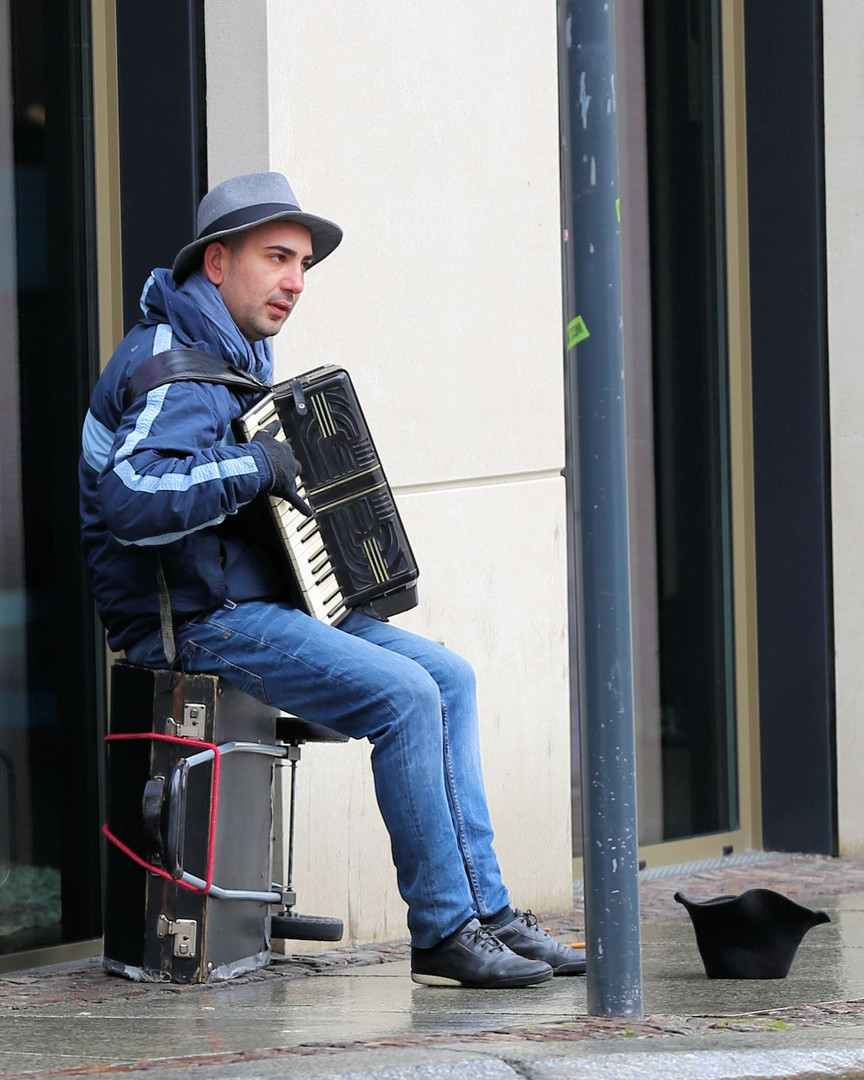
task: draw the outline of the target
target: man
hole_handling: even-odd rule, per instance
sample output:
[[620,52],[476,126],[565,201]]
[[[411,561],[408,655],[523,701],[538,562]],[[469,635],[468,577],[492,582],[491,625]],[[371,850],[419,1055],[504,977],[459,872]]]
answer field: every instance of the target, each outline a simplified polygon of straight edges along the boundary
[[96,600],[111,646],[137,665],[168,666],[160,616],[160,585],[170,599],[179,658],[185,671],[218,674],[267,703],[373,743],[372,763],[378,801],[388,831],[401,894],[408,905],[413,980],[424,984],[519,988],[585,970],[584,952],[563,948],[539,927],[531,914],[512,909],[492,846],[492,833],[482,779],[473,670],[446,648],[355,610],[335,629],[293,608],[268,553],[245,536],[239,511],[263,492],[296,501],[297,464],[287,444],[262,433],[243,446],[233,440],[231,422],[248,409],[255,394],[199,380],[164,384],[124,404],[126,382],[144,360],[169,348],[192,347],[219,356],[267,384],[273,373],[269,339],[281,330],[303,291],[306,271],[336,249],[342,230],[330,221],[301,211],[286,179],[277,172],[236,177],[217,186],[200,202],[197,238],[178,253],[172,271],[154,270],[142,293],[142,318],[121,343],[98,381],[84,425],[80,476],[83,537]]

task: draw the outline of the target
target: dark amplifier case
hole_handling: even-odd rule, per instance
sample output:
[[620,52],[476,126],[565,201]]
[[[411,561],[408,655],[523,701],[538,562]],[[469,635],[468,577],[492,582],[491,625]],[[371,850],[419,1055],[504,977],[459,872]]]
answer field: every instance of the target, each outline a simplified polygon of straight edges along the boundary
[[281,751],[274,745],[276,712],[216,677],[146,669],[120,661],[113,666],[108,746],[106,848],[103,967],[136,980],[198,983],[228,979],[267,964],[270,957],[274,761]]

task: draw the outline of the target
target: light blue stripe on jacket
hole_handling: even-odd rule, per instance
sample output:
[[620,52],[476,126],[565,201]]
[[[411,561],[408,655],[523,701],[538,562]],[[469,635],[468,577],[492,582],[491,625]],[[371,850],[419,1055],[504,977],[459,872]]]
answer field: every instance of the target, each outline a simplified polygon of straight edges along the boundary
[[[144,407],[137,417],[134,429],[126,438],[114,458],[113,473],[128,490],[147,495],[174,492],[187,492],[200,484],[232,477],[258,474],[258,464],[252,454],[194,465],[188,472],[167,472],[160,474],[143,474],[136,471],[130,459],[139,443],[147,438],[162,409],[170,384],[166,384],[152,390],[146,395]],[[115,435],[88,412],[82,440],[85,459],[99,474],[108,466]],[[115,537],[123,545],[135,544],[144,546],[170,543],[194,532],[220,524],[228,514],[223,512],[213,519],[185,530],[137,538],[134,542]],[[233,436],[222,440],[226,444],[234,444]]]
[[82,432],[82,453],[87,464],[97,473],[101,473],[108,463],[115,435],[108,427],[103,424],[88,410],[84,422]]

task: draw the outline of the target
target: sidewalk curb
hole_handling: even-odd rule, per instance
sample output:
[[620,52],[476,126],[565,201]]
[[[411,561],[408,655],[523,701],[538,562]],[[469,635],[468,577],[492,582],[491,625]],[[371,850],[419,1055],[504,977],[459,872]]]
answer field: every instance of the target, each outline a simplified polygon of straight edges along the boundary
[[667,1050],[609,1045],[603,1048],[586,1048],[584,1053],[575,1052],[572,1046],[556,1054],[545,1051],[537,1055],[517,1045],[476,1051],[431,1049],[423,1062],[416,1061],[416,1050],[354,1050],[336,1054],[300,1056],[291,1055],[241,1060],[210,1065],[203,1062],[158,1061],[122,1066],[50,1070],[16,1074],[23,1080],[31,1078],[82,1077],[120,1072],[129,1080],[317,1080],[572,1080],[589,1076],[591,1080],[821,1080],[859,1080],[864,1074],[864,1048],[711,1049],[679,1047]]

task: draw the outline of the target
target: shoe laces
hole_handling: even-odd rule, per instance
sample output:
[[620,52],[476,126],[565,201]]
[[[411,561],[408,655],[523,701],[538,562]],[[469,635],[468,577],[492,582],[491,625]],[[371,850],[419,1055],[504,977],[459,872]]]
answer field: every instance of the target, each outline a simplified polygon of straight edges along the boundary
[[501,930],[506,929],[512,925],[521,924],[527,929],[542,933],[542,929],[538,927],[538,919],[530,910],[524,911],[517,908],[515,918],[506,924],[485,924],[487,929],[495,933]]
[[547,938],[551,937],[546,928],[541,927],[538,922],[538,918],[530,910],[524,911],[519,910],[514,922],[523,924],[523,929],[535,937]]
[[470,932],[470,943],[484,949],[494,952],[503,950],[505,946],[495,935],[493,930],[490,927],[480,924]]

